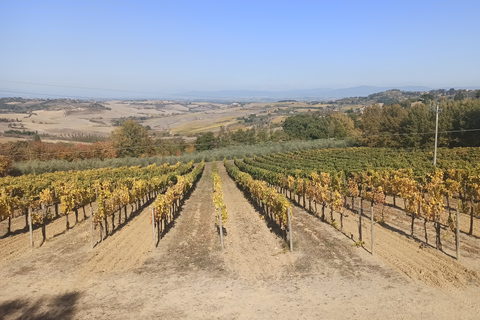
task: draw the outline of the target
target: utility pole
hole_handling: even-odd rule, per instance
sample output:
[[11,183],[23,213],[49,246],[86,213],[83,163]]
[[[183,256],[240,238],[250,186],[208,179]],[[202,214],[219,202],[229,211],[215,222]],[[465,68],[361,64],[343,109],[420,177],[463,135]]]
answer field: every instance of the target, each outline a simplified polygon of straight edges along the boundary
[[436,166],[437,150],[438,132],[438,124],[439,106],[439,102],[436,102],[436,120],[435,137],[435,143],[434,156],[433,165]]

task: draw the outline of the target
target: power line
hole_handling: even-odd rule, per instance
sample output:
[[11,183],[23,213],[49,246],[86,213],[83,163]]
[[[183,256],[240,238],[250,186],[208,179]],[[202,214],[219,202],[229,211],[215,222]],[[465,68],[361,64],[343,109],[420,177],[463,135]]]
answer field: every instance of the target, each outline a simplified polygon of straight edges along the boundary
[[0,89],[0,92],[7,93],[23,94],[30,95],[35,95],[50,96],[63,98],[67,99],[68,98],[76,98],[80,99],[95,100],[99,98],[82,96],[66,95],[52,94],[42,93],[38,93],[26,92],[18,91],[4,90]]
[[[374,135],[364,136],[361,138],[378,137],[399,136],[405,136],[424,135],[428,135],[435,134],[435,130],[431,132],[409,133],[394,133],[380,134]],[[480,131],[480,127],[476,129],[455,130],[445,131],[441,131],[437,132],[440,134],[449,133],[454,133],[473,132]],[[350,138],[354,137],[355,136],[351,136]]]
[[0,82],[8,83],[12,83],[26,85],[34,85],[43,86],[54,87],[65,88],[80,89],[87,90],[108,91],[116,92],[131,93],[148,94],[159,95],[159,93],[157,92],[136,91],[119,89],[97,88],[78,86],[59,85],[53,84],[38,83],[32,82],[10,81],[12,80],[1,80],[0,78]]

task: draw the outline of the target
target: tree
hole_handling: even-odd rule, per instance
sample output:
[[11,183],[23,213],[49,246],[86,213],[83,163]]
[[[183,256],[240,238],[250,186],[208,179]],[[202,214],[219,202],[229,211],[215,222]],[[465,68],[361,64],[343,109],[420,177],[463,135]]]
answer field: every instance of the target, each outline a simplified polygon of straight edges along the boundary
[[423,94],[421,97],[421,100],[422,98],[424,104],[428,105],[434,98],[432,94],[428,93],[427,94]]
[[94,158],[97,158],[103,160],[107,158],[116,158],[117,154],[112,142],[108,141],[104,142],[96,142],[91,145],[90,146]]
[[39,137],[38,133],[35,133],[34,137],[33,138],[33,142],[42,142],[40,136]]
[[367,145],[371,147],[376,145],[377,147],[380,133],[380,129],[382,118],[382,108],[377,104],[373,104],[375,105],[367,106],[364,110],[364,112],[361,118],[361,128],[365,136],[364,140]]
[[356,129],[360,128],[361,124],[360,117],[360,113],[358,112],[353,111],[353,109],[350,109],[349,111],[348,109],[346,113],[349,118],[352,119],[353,122]]
[[146,128],[140,125],[134,120],[126,120],[121,126],[116,128],[110,136],[110,140],[117,151],[117,155],[120,157],[126,156],[137,157],[153,154],[152,141],[148,134],[148,132]]
[[401,142],[398,135],[402,121],[407,117],[408,112],[402,106],[398,104],[383,107],[382,112],[380,128],[382,135],[379,139],[382,142],[376,146],[386,147],[399,147]]
[[285,132],[293,139],[321,139],[328,138],[329,130],[329,123],[324,117],[320,117],[317,115],[311,115],[302,114],[289,117],[284,121],[283,128]]
[[6,176],[12,169],[13,167],[13,162],[11,158],[9,157],[4,156],[0,156],[0,177]]
[[269,141],[269,134],[267,129],[263,128],[257,131],[257,138],[258,142],[263,143]]
[[206,133],[200,134],[197,138],[195,144],[195,149],[199,151],[208,150],[209,150],[213,149],[217,147],[217,141],[214,136],[213,132],[208,132]]
[[355,128],[354,121],[348,116],[340,112],[335,112],[325,117],[329,124],[329,137],[340,138],[357,136],[359,133]]
[[465,100],[463,101],[455,101],[451,102],[457,111],[454,119],[457,124],[454,128],[454,130],[460,130],[464,132],[454,133],[457,138],[459,146],[465,146],[476,147],[480,146],[480,132],[476,131],[476,129],[480,128],[480,100]]
[[271,131],[270,129],[270,141],[277,142],[285,141],[289,141],[290,140],[290,136],[283,130],[276,130],[272,129]]
[[188,153],[192,153],[196,151],[195,146],[192,144],[188,144],[185,148],[185,152]]
[[411,107],[412,103],[409,99],[406,99],[402,101],[398,104],[401,106],[406,109]]
[[428,144],[433,146],[435,126],[434,114],[430,108],[423,104],[417,104],[409,109],[407,117],[402,121],[400,133],[404,134],[403,137],[404,145],[410,147],[424,147]]
[[256,140],[256,132],[255,128],[251,128],[253,129],[244,129],[246,130],[239,129],[232,134],[231,137],[233,141],[239,144],[255,144]]
[[218,134],[218,146],[221,147],[225,147],[230,145],[231,143],[231,136],[229,132],[227,130],[225,126],[222,126]]
[[454,99],[456,101],[460,101],[466,98],[465,97],[465,96],[463,92],[461,91],[459,91],[455,94]]

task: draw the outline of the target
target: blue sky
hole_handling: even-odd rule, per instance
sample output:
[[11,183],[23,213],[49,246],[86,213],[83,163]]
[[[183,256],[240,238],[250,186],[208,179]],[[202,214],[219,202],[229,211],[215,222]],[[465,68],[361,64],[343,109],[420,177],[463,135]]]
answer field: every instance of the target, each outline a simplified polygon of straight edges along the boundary
[[[116,95],[112,91],[77,89],[56,86],[79,87],[145,92],[177,92],[193,90],[279,90],[352,87],[361,85],[392,86],[422,85],[435,88],[450,87],[480,86],[480,1],[420,1],[247,1],[179,1],[40,1],[0,0],[0,90],[106,96]],[[25,83],[50,84],[54,86],[42,86]]]

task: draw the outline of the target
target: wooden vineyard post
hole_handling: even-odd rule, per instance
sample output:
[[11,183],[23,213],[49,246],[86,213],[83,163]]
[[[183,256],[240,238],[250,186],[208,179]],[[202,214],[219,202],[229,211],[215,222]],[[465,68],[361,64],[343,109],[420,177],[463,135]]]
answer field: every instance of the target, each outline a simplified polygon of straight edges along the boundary
[[362,207],[362,203],[360,199],[359,204],[359,228],[358,226],[359,230],[359,241],[362,241],[362,212],[363,208]]
[[374,215],[373,204],[371,207],[371,253],[373,256],[374,252]]
[[219,222],[220,234],[220,238],[221,242],[222,250],[224,249],[223,234],[222,220],[221,211],[221,207],[219,207]]
[[45,222],[46,216],[46,210],[45,205],[46,204],[42,203],[42,230],[43,242],[47,241],[46,240],[46,226]]
[[151,209],[151,214],[152,224],[152,228],[153,244],[154,248],[156,247],[155,238],[155,228],[154,211],[154,207],[152,204]]
[[30,237],[30,241],[31,247],[34,247],[33,236],[32,221],[31,210],[29,207],[28,212],[28,219],[29,227]]
[[288,208],[287,214],[288,220],[289,236],[290,247],[290,251],[293,252],[293,239],[292,235],[291,220],[290,208]]
[[460,257],[459,253],[460,241],[460,233],[459,216],[459,210],[457,206],[456,215],[456,258],[458,261]]
[[91,244],[91,248],[95,247],[94,246],[93,239],[93,209],[91,203],[90,204],[90,222]]

